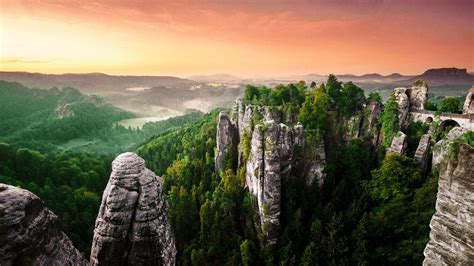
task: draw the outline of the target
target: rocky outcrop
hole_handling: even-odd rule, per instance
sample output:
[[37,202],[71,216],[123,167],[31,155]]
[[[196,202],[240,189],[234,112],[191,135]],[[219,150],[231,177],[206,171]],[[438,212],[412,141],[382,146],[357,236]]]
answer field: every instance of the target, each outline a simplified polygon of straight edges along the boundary
[[87,261],[82,256],[74,247],[70,239],[62,232],[57,216],[47,209],[42,201],[34,194],[26,190],[0,183],[0,265],[87,265]]
[[[276,244],[281,209],[280,204],[282,182],[290,178],[298,178],[309,186],[315,181],[322,186],[324,178],[325,158],[324,142],[320,140],[307,146],[305,132],[302,125],[297,123],[297,110],[290,112],[284,112],[278,107],[261,106],[244,104],[241,100],[237,99],[230,115],[220,113],[217,128],[216,170],[219,174],[223,168],[223,159],[229,151],[237,150],[237,168],[245,168],[246,178],[246,185],[254,200],[254,208],[258,215],[256,226],[257,230],[265,235],[265,242],[269,244]],[[229,155],[236,156],[232,151]]]
[[402,131],[408,126],[410,117],[410,111],[424,110],[424,105],[427,100],[428,91],[428,87],[426,83],[422,81],[418,81],[410,88],[405,88],[403,87],[394,89],[394,93],[395,99],[398,105],[399,117],[399,126]]
[[418,146],[416,150],[414,158],[420,167],[423,176],[426,176],[429,170],[429,168],[431,161],[431,148],[430,144],[431,138],[430,134],[425,134],[421,136]]
[[237,149],[236,149],[238,141],[238,132],[235,126],[231,121],[228,115],[224,112],[220,112],[218,119],[217,134],[216,138],[217,142],[215,161],[216,172],[220,173],[224,167],[225,161],[226,159],[230,160],[234,160],[234,158],[237,158]]
[[408,88],[398,88],[394,89],[395,100],[398,106],[398,112],[399,126],[402,130],[408,126],[409,122],[410,101],[409,97],[407,93]]
[[75,116],[75,114],[70,104],[60,104],[55,110],[55,117],[59,119],[62,119]]
[[90,265],[174,265],[176,252],[175,243],[167,217],[168,211],[168,206],[162,191],[162,179],[145,167],[145,161],[132,152],[119,155],[112,163],[112,172],[106,188],[103,194],[101,207],[96,221],[90,260]]
[[396,136],[394,136],[392,140],[391,145],[387,150],[387,152],[391,152],[396,153],[402,155],[404,155],[406,151],[407,145],[407,135],[400,131],[399,131]]
[[463,113],[466,114],[474,114],[474,85],[469,91],[466,97],[463,107]]
[[[445,153],[439,165],[440,171],[436,204],[436,210],[430,222],[430,239],[424,251],[425,260],[422,265],[472,265],[474,258],[474,213],[473,209],[474,203],[474,148],[466,144],[456,144],[451,140],[448,145],[459,145],[458,152],[453,154]],[[446,148],[446,143],[442,143],[442,149]],[[438,153],[438,149],[434,149],[434,153]],[[451,151],[457,151],[451,146]]]
[[426,103],[428,95],[428,87],[426,83],[424,82],[420,82],[420,84],[416,84],[410,88],[407,92],[409,93],[410,103],[410,111],[423,110],[424,108],[424,104]]
[[456,127],[452,129],[451,129],[448,134],[445,138],[439,141],[433,146],[432,167],[433,168],[438,168],[441,163],[450,151],[451,149],[451,144],[454,140],[459,138],[469,131],[467,129],[460,127]]

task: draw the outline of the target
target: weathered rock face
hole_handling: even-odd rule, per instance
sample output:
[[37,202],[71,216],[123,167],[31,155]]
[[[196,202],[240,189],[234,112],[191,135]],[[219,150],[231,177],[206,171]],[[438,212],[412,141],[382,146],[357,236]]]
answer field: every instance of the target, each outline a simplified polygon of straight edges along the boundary
[[59,119],[67,118],[69,117],[73,117],[75,114],[70,105],[68,104],[62,104],[57,107],[55,111],[55,117]]
[[144,160],[133,153],[125,153],[118,156],[112,163],[112,172],[102,198],[102,202],[96,222],[90,260],[90,265],[174,265],[176,252],[175,243],[167,217],[168,211],[168,206],[162,191],[162,180],[144,166]]
[[325,157],[324,143],[320,141],[314,145],[306,146],[305,132],[301,124],[296,124],[298,112],[285,113],[276,107],[271,107],[251,105],[245,105],[239,98],[233,107],[230,116],[222,113],[219,116],[217,140],[216,169],[218,173],[223,169],[223,158],[228,151],[237,150],[237,167],[246,169],[246,185],[254,198],[254,206],[259,218],[256,224],[257,230],[265,235],[266,243],[272,244],[276,243],[281,209],[280,202],[282,181],[291,178],[299,178],[309,186],[316,180],[317,184],[322,185],[324,179]]
[[74,247],[71,241],[61,230],[57,217],[45,207],[44,203],[34,194],[26,190],[0,183],[0,265],[87,265],[87,261],[82,256]]
[[448,134],[446,138],[439,141],[433,146],[432,167],[433,168],[435,168],[439,166],[449,152],[450,150],[450,146],[453,140],[458,138],[468,132],[468,129],[463,128],[459,127],[454,127],[456,128],[451,129]]
[[427,100],[428,90],[428,86],[423,82],[422,84],[414,86],[410,88],[395,88],[394,91],[395,98],[398,105],[399,117],[399,125],[400,129],[404,130],[408,126],[409,122],[409,112],[412,111],[423,110],[425,104]]
[[412,88],[407,91],[409,93],[410,103],[410,111],[421,110],[425,109],[424,108],[424,104],[426,103],[428,94],[428,87],[425,82],[423,85],[410,87]]
[[225,112],[220,112],[218,119],[217,134],[216,138],[217,142],[217,148],[215,158],[215,162],[216,172],[219,174],[224,167],[224,165],[226,158],[230,158],[232,159],[237,157],[237,153],[238,133],[236,126],[232,123],[229,117]]
[[399,131],[396,136],[394,136],[392,140],[391,145],[387,151],[387,152],[391,152],[396,153],[402,155],[404,155],[406,151],[407,145],[407,135],[400,131]]
[[469,91],[466,97],[463,107],[463,113],[466,114],[473,114],[474,112],[474,85]]
[[431,220],[430,225],[430,239],[424,251],[425,260],[422,265],[472,265],[474,258],[474,213],[473,209],[474,203],[474,148],[466,144],[460,144],[457,156],[450,156],[446,153],[440,165],[440,174],[438,184],[438,191],[436,205],[436,211]]
[[399,126],[402,130],[408,126],[409,122],[410,100],[407,93],[408,88],[395,88],[394,91],[395,99],[398,105],[398,110]]
[[423,134],[420,139],[419,144],[415,153],[414,159],[416,160],[419,165],[421,170],[422,170],[422,175],[425,176],[427,175],[431,161],[431,148],[430,143],[431,139],[430,134]]

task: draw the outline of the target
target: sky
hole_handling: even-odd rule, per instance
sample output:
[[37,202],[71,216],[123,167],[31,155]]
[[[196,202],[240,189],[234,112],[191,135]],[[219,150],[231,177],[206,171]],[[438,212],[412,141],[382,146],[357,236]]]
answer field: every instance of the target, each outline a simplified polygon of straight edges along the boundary
[[84,73],[97,72],[125,75],[170,75],[181,76],[222,73],[252,76],[260,75],[321,74],[335,73],[340,74],[389,73],[419,74],[429,68],[446,67],[467,68],[469,72],[474,70],[474,1],[468,0],[302,0],[285,1],[277,0],[212,0],[189,1],[173,0],[106,0],[98,1],[86,0],[0,0],[0,70],[52,73]]

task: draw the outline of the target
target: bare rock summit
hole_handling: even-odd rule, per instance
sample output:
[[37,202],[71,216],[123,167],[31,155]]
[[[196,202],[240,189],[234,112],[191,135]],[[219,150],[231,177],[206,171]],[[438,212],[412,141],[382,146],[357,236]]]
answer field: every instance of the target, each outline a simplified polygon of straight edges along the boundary
[[168,205],[162,191],[162,179],[145,167],[145,161],[134,153],[128,152],[116,157],[112,164],[112,172],[102,198],[102,202],[96,222],[90,260],[90,265],[174,265],[176,253],[175,242],[168,219]]

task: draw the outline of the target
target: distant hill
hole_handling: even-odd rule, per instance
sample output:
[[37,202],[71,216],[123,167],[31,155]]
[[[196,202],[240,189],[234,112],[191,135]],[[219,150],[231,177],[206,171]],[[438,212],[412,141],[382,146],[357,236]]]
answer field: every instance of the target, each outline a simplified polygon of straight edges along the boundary
[[0,71],[0,80],[19,82],[27,86],[48,89],[52,87],[73,87],[85,92],[91,92],[96,93],[114,91],[122,91],[127,88],[140,87],[171,86],[175,87],[184,86],[188,87],[197,84],[195,81],[169,76],[117,76],[98,73],[72,74],[49,74],[22,72],[6,72]]
[[405,76],[398,73],[394,73],[386,76],[376,73],[369,73],[371,74],[366,74],[358,76],[356,75],[349,74],[337,75],[338,79],[345,82],[350,81],[368,82],[385,83],[389,83],[397,81],[406,80],[412,78],[412,76]]
[[412,82],[418,79],[422,79],[428,82],[429,85],[437,86],[441,85],[450,84],[465,84],[469,85],[474,83],[474,76],[468,73],[466,69],[461,69],[452,67],[454,68],[446,68],[430,69],[426,71],[422,74],[414,77],[408,80],[408,82]]
[[211,75],[195,75],[188,77],[190,79],[196,81],[208,82],[225,81],[235,81],[243,79],[240,77],[229,74],[213,74]]

